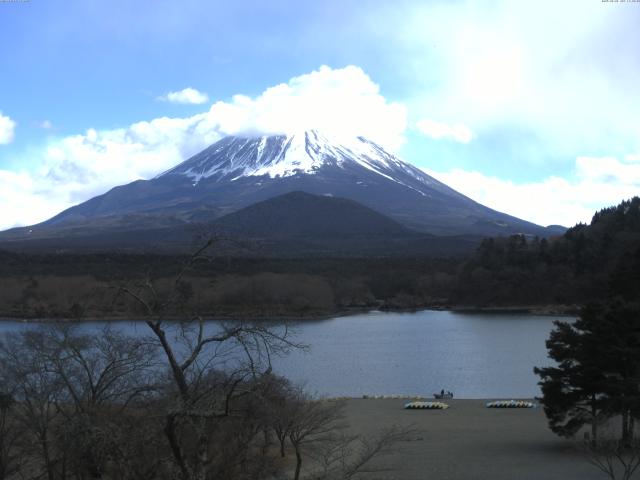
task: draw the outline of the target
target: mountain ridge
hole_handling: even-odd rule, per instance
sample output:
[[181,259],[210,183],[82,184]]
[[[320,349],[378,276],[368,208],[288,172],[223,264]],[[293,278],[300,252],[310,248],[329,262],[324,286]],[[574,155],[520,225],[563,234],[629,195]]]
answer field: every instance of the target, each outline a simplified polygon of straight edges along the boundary
[[68,227],[61,236],[53,237],[33,237],[28,241],[0,241],[0,249],[36,252],[48,251],[97,253],[112,250],[123,252],[188,253],[199,247],[206,238],[215,238],[217,254],[230,256],[291,258],[312,257],[339,257],[460,256],[470,252],[482,241],[479,236],[441,237],[414,231],[383,215],[352,200],[330,196],[320,196],[302,192],[290,192],[248,206],[208,223],[168,225],[149,228],[139,227],[125,230],[109,228],[87,232],[79,228]]
[[177,227],[210,222],[253,204],[294,191],[301,191],[316,195],[331,195],[355,201],[413,230],[434,235],[449,236],[461,235],[484,236],[507,235],[518,233],[542,236],[557,234],[557,229],[548,229],[486,207],[459,193],[364,137],[331,138],[316,131],[307,131],[300,134],[261,136],[230,136],[222,139],[181,163],[149,180],[139,180],[113,188],[107,192],[66,210],[40,224],[1,232],[0,238],[23,239],[38,237],[64,236],[69,231],[93,233],[109,230],[127,230],[154,229],[160,225]]

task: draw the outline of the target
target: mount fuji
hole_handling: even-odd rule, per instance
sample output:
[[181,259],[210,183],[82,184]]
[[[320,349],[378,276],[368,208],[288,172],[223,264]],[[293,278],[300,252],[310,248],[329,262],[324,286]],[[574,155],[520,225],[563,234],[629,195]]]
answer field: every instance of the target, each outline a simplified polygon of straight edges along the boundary
[[17,240],[93,236],[116,232],[126,233],[172,228],[180,228],[198,224],[213,225],[219,218],[271,198],[297,191],[328,197],[340,197],[354,201],[391,219],[406,228],[419,233],[443,236],[467,235],[478,236],[510,235],[518,233],[543,236],[560,233],[555,227],[546,228],[488,208],[459,193],[385,150],[379,145],[363,137],[341,138],[311,130],[292,135],[248,136],[230,136],[222,139],[180,164],[149,180],[140,180],[118,187],[71,208],[38,225],[14,229],[0,234],[0,240]]

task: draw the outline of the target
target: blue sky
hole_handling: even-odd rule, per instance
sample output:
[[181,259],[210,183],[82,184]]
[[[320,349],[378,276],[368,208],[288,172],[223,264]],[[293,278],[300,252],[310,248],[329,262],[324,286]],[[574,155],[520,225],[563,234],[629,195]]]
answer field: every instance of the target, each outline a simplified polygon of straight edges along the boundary
[[262,131],[273,132],[301,126],[317,126],[366,134],[460,191],[489,206],[543,224],[588,221],[593,211],[640,192],[640,3],[617,3],[587,0],[557,2],[481,1],[256,1],[112,1],[32,0],[25,2],[0,2],[0,191],[0,229],[44,220],[58,211],[122,183],[154,175],[226,134]]

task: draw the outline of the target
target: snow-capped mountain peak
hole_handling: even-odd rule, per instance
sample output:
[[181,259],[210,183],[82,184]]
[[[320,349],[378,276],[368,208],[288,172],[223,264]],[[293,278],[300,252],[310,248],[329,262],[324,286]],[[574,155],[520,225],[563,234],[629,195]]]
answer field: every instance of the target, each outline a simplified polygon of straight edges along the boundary
[[161,176],[180,175],[189,177],[195,186],[203,179],[211,178],[216,180],[233,181],[243,177],[257,177],[282,178],[302,174],[313,175],[326,166],[344,167],[354,163],[388,179],[395,181],[394,172],[399,170],[428,184],[432,184],[422,172],[387,152],[380,146],[362,137],[342,138],[321,133],[315,130],[308,130],[297,134],[250,137],[230,136],[219,141],[202,152],[161,175]]
[[[341,138],[311,130],[296,134],[247,137],[235,136],[226,137],[168,171],[151,180],[140,180],[118,187],[59,214],[43,224],[48,228],[64,225],[81,225],[95,221],[99,228],[113,223],[139,229],[139,223],[163,224],[205,223],[253,204],[291,192],[299,192],[350,199],[387,216],[411,229],[438,235],[498,235],[518,233],[546,234],[545,229],[482,206],[438,181],[412,165],[401,160],[375,143],[363,137]],[[272,219],[271,228],[278,233],[279,223]]]

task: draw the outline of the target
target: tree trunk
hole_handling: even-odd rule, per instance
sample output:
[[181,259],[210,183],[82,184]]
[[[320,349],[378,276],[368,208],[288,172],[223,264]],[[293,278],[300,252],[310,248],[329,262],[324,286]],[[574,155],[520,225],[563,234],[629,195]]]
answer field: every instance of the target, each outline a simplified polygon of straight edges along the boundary
[[199,436],[198,442],[197,453],[198,463],[196,471],[195,480],[206,480],[206,471],[208,460],[208,438],[204,433]]
[[281,438],[280,441],[280,452],[281,458],[284,458],[286,455],[285,448],[285,444],[286,438]]
[[[46,438],[42,438],[41,441],[45,467],[47,472],[47,476],[48,480],[55,480],[55,474],[53,466],[53,462],[51,461],[48,442]],[[46,431],[42,436],[46,437]]]
[[629,417],[628,412],[627,410],[623,410],[622,415],[622,435],[621,440],[623,445],[626,446],[629,444]]
[[176,429],[175,419],[173,415],[168,415],[166,418],[166,422],[164,431],[170,446],[174,459],[178,465],[182,474],[183,480],[189,480],[190,476],[189,471],[186,465],[177,437],[175,429]]
[[264,428],[262,429],[263,437],[263,445],[261,451],[262,455],[265,456],[269,447],[271,444],[271,438],[268,429]]
[[301,469],[302,462],[302,458],[300,450],[298,445],[294,445],[295,449],[296,457],[296,468],[294,478],[294,480],[299,480]]
[[177,385],[181,395],[185,400],[188,399],[188,392],[189,390],[185,375],[176,358],[173,350],[166,338],[166,334],[162,328],[151,321],[147,321],[147,323],[158,339],[165,354]]
[[61,480],[65,480],[67,477],[67,455],[65,450],[63,454],[62,453],[61,465],[60,478]]
[[592,396],[591,409],[592,418],[591,427],[591,445],[596,448],[597,444],[597,414],[596,399],[595,395]]

